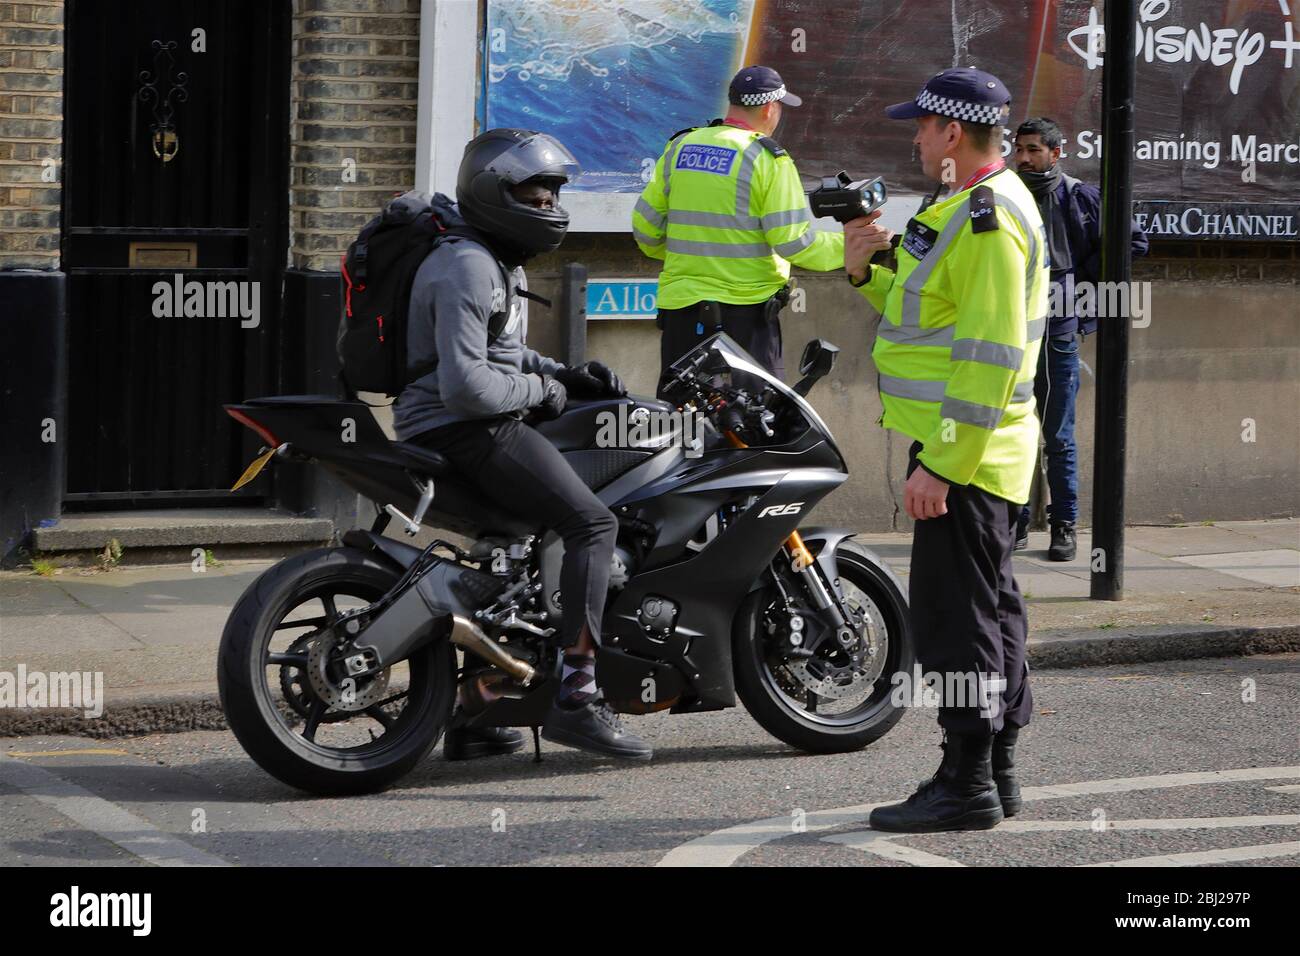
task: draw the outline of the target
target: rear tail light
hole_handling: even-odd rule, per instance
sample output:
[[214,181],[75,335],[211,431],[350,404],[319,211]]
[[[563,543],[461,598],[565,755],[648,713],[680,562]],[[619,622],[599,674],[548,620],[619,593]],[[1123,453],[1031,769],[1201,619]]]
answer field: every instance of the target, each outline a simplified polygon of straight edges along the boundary
[[237,409],[228,407],[225,411],[234,419],[252,430],[261,437],[269,448],[278,448],[281,443],[267,428]]

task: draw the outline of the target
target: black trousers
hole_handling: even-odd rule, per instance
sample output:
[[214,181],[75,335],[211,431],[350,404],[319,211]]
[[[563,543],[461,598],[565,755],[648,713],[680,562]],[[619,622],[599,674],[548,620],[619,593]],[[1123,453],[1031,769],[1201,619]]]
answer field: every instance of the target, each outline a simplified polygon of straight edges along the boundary
[[758,363],[778,378],[784,378],[781,332],[777,310],[767,302],[745,305],[714,303],[718,310],[712,313],[701,303],[680,309],[659,309],[657,323],[661,330],[661,372],[659,394],[661,398],[664,376],[670,366],[699,343],[719,331],[725,332],[756,359]]
[[589,627],[593,640],[599,643],[610,569],[617,532],[617,518],[583,482],[555,447],[530,426],[510,417],[459,422],[422,433],[412,441],[441,452],[486,497],[506,510],[556,531],[565,545],[560,580],[562,613],[561,642],[566,648],[577,642],[584,623]]
[[[968,735],[986,735],[998,732],[1006,724],[1022,728],[1030,722],[1033,703],[1026,654],[1027,625],[1025,604],[1013,575],[1012,558],[1015,529],[1020,506],[975,487],[950,485],[945,515],[915,522],[909,589],[910,614],[918,660],[924,675],[937,674],[942,682],[934,689],[942,694],[937,722],[947,731]],[[918,442],[911,446],[908,476],[917,467],[916,456],[923,446]]]

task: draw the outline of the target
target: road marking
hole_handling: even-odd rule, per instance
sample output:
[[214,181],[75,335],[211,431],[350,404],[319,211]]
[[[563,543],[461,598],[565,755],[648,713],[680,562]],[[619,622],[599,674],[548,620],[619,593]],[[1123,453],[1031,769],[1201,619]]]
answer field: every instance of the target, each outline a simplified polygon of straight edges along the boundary
[[[1256,815],[1250,816],[1165,819],[1160,818],[1127,820],[1107,820],[1104,830],[1191,830],[1267,826],[1300,825],[1300,815]],[[998,832],[1022,832],[1026,833],[1092,829],[1097,826],[1094,820],[1049,820],[1043,821],[1011,820],[997,826]]]
[[1300,793],[1300,785],[1282,785],[1280,786],[1273,786],[1264,788],[1267,790],[1280,793]]
[[1269,844],[1158,856],[1134,858],[1121,861],[1086,864],[1091,867],[1195,866],[1287,856],[1300,854],[1300,840],[1288,843]]
[[918,866],[965,867],[960,862],[911,847],[893,842],[898,838],[909,834],[893,834],[868,830],[823,837],[822,842],[841,844],[886,859]]
[[[1219,783],[1262,780],[1300,779],[1300,765],[1271,768],[1255,768],[1118,778],[1052,786],[1023,788],[1022,796],[1025,801],[1064,798],[1085,795],[1163,789]],[[791,817],[782,815],[718,830],[676,847],[659,860],[658,866],[730,866],[751,850],[770,842],[792,835]],[[890,801],[810,812],[805,817],[805,832],[816,832],[851,825],[865,823],[872,809],[896,801]]]
[[151,823],[37,765],[0,757],[0,781],[19,790],[28,796],[50,807],[83,828],[99,835],[147,863],[162,866],[228,866],[227,861],[203,851],[156,827]]
[[34,752],[7,751],[4,755],[15,758],[48,757],[97,755],[114,756],[133,756],[130,752],[117,749],[71,749],[65,750],[33,751]]
[[[1104,828],[1099,830],[1094,820],[1046,820],[1042,821],[1006,820],[996,828],[998,833],[1032,833],[1074,831],[1196,830],[1266,826],[1300,826],[1300,815],[1249,816],[1205,818],[1108,820]],[[886,859],[918,866],[960,867],[966,865],[957,861],[893,842],[897,840],[922,834],[890,833],[869,830],[823,837],[822,842],[839,844]],[[1300,842],[1288,844],[1269,844],[1256,847],[1236,848],[1090,864],[1086,866],[1175,865],[1191,865],[1288,855],[1300,853]],[[1159,861],[1174,861],[1185,857],[1188,861],[1163,864]],[[1279,848],[1292,848],[1282,853]]]

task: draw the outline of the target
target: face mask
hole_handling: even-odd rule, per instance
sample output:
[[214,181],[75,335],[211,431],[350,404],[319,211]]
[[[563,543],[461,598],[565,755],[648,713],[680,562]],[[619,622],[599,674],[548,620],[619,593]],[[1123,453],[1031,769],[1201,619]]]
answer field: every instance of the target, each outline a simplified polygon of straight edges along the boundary
[[1047,191],[1054,190],[1059,182],[1060,176],[1059,165],[1054,165],[1044,172],[1022,171],[1018,173],[1022,181],[1036,197]]

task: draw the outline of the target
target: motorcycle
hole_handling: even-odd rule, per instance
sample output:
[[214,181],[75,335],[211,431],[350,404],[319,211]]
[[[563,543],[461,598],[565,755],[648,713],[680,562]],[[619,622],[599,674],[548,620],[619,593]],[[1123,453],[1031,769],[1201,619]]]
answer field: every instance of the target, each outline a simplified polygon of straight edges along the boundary
[[[910,672],[914,659],[903,586],[882,560],[842,529],[799,526],[821,499],[847,479],[847,465],[826,425],[805,396],[832,369],[838,349],[821,339],[807,344],[794,388],[771,376],[724,333],[703,341],[671,367],[664,400],[631,396],[572,402],[559,418],[536,425],[619,520],[596,672],[605,698],[621,714],[709,712],[742,704],[766,731],[797,749],[818,754],[859,750],[888,732],[904,713],[891,696],[893,674]],[[271,461],[315,463],[376,504],[375,524],[343,534],[342,545],[285,558],[258,577],[237,602],[223,631],[218,662],[221,706],[238,741],[263,769],[293,787],[320,794],[368,793],[393,783],[427,755],[452,719],[458,682],[483,679],[502,695],[474,713],[454,712],[466,726],[531,727],[535,738],[558,687],[561,541],[531,520],[488,501],[436,451],[385,437],[366,403],[320,396],[254,398],[225,410],[264,439],[265,448],[240,480],[247,481]],[[393,520],[413,538],[427,522],[463,537],[460,544],[438,538],[422,549],[384,534]]]

